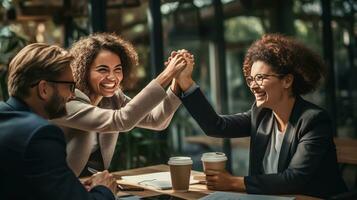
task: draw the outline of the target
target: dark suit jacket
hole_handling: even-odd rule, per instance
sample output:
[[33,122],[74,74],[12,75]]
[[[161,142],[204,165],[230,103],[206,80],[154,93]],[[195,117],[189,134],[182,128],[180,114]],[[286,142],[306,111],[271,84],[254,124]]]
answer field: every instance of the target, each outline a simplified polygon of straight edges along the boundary
[[231,115],[217,115],[216,113],[202,93],[199,88],[182,99],[184,105],[206,134],[213,137],[227,138],[244,137],[251,136],[250,149],[249,175],[245,177],[245,185],[248,193],[265,194],[303,194],[321,197],[327,197],[339,193],[347,191],[346,187],[339,171],[330,119],[325,111],[315,105],[304,100],[297,96],[295,104],[290,117],[281,148],[278,165],[278,173],[274,174],[264,174],[263,165],[263,160],[272,131],[274,117],[272,110],[265,108],[259,108],[254,104],[248,112]]
[[62,200],[75,200],[90,199],[105,200],[114,199],[113,195],[109,189],[103,186],[94,187],[90,192],[87,192],[78,179],[66,164],[66,145],[63,133],[60,128],[51,124],[46,120],[35,114],[22,102],[15,98],[11,97],[7,102],[0,102],[0,171],[1,175],[0,180],[0,199],[3,200]]

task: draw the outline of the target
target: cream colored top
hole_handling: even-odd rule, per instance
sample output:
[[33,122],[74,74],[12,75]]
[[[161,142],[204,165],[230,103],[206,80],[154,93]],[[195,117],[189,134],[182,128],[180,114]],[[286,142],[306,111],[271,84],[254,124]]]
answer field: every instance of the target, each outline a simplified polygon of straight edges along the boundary
[[[79,90],[76,89],[76,99],[67,103],[66,106],[68,114],[62,118],[52,120],[55,124],[59,125],[64,131],[67,143],[67,161],[69,166],[74,172],[78,176],[84,168],[92,152],[99,145],[102,155],[105,169],[108,168],[112,158],[119,132],[125,132],[137,127],[146,128],[156,130],[164,130],[169,124],[175,111],[177,110],[181,103],[180,99],[169,89],[165,92],[160,84],[153,80],[139,93],[132,99],[124,95],[121,90],[117,91],[112,97],[102,99],[98,106],[91,105],[89,97]],[[99,141],[97,141],[97,134],[99,134]]]
[[278,121],[274,120],[273,131],[272,135],[266,150],[265,155],[263,159],[263,166],[265,174],[273,174],[278,173],[278,165],[280,152],[284,137],[284,133],[280,131],[279,131],[278,127],[277,122]]

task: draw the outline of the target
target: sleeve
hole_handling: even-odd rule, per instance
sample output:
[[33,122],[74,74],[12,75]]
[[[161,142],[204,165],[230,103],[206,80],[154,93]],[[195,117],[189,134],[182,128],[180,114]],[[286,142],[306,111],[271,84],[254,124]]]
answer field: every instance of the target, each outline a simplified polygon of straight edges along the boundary
[[[92,131],[105,133],[122,132],[128,131],[135,127],[140,121],[164,99],[167,95],[164,89],[154,80],[153,80],[138,94],[131,100],[124,105],[119,109],[106,109],[97,107],[84,102],[75,100],[67,103],[67,109],[68,115],[64,118],[53,120],[56,124],[85,131]],[[124,100],[128,102],[128,99]]]
[[203,130],[208,136],[223,138],[228,138],[243,137],[250,136],[251,122],[251,111],[246,112],[232,115],[218,115],[212,107],[199,88],[197,88],[189,94],[181,98],[183,104],[191,115],[196,121]]
[[307,120],[308,124],[306,125],[298,144],[297,149],[287,169],[280,173],[249,176],[245,176],[245,182],[247,193],[263,194],[290,194],[301,193],[302,190],[308,183],[319,168],[326,155],[326,153],[330,147],[332,141],[331,128],[330,126],[331,122],[327,115],[321,113]]
[[170,90],[172,89],[168,89],[166,98],[147,115],[141,120],[137,126],[143,128],[145,128],[155,130],[162,130],[167,128],[171,121],[175,112],[179,107],[181,104],[181,100]]
[[66,160],[65,143],[62,131],[57,127],[50,125],[39,128],[29,142],[24,158],[24,173],[26,178],[26,182],[36,199],[44,200],[53,199],[82,200],[86,199],[91,200],[114,200],[115,198],[111,191],[107,188],[103,186],[94,187],[90,192],[87,192],[78,179],[67,165]]

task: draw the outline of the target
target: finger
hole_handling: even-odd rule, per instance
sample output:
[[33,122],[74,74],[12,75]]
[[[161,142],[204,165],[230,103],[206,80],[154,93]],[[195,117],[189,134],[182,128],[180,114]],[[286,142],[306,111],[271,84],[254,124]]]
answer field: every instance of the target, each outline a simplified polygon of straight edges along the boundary
[[209,181],[207,181],[206,184],[208,186],[214,186],[215,184],[215,182]]
[[84,185],[91,185],[93,181],[92,180],[91,178],[88,179],[83,182]]
[[85,185],[85,189],[89,192],[91,189],[91,187],[87,185]]
[[206,170],[205,173],[207,175],[217,175],[221,173],[220,171],[210,170]]
[[176,51],[172,51],[171,54],[171,56],[174,56],[179,53]]
[[206,179],[208,182],[216,182],[217,180],[217,176],[208,176],[207,174]]
[[175,65],[177,65],[183,62],[187,63],[186,62],[186,60],[184,58],[180,57],[179,57],[175,60]]
[[180,51],[179,49],[179,52],[183,53],[187,53],[189,52],[185,49],[181,49]]
[[207,186],[207,189],[210,190],[215,190],[215,187],[213,186]]

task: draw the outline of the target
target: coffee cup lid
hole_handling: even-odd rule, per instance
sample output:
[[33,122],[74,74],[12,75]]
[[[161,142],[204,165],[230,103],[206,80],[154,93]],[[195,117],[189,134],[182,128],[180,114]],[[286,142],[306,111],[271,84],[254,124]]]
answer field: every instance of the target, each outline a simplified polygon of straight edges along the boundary
[[189,157],[183,157],[180,156],[176,157],[171,157],[168,162],[169,165],[184,165],[193,164],[193,162],[191,158]]
[[220,152],[210,152],[208,153],[204,153],[201,158],[201,161],[208,162],[213,162],[226,161],[227,159],[226,155],[224,153]]

